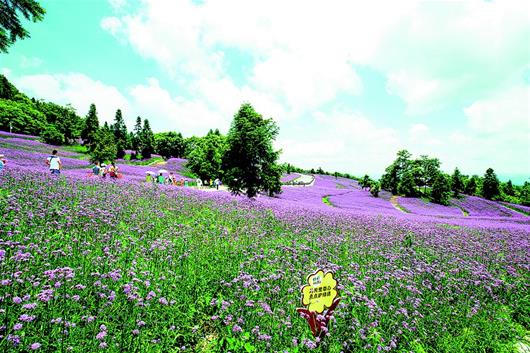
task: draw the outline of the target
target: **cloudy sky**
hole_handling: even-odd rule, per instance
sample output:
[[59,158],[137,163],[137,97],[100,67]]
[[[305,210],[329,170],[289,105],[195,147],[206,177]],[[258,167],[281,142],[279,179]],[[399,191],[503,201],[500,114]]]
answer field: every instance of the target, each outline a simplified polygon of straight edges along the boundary
[[493,167],[502,178],[522,182],[530,176],[530,1],[347,1],[161,0],[40,0],[47,12],[44,22],[28,25],[33,38],[15,43],[8,55],[0,54],[0,70],[28,95],[61,103],[71,103],[84,116],[91,102],[96,103],[101,121],[112,121],[116,109],[121,107],[130,127],[137,115],[149,119],[155,131],[177,130],[186,136],[205,134],[211,127],[227,132],[233,116],[242,102],[248,101],[263,115],[275,119],[281,128],[277,146],[283,150],[282,159],[300,166],[379,176],[398,150],[405,148],[415,155],[426,154],[440,157],[444,170],[451,171],[456,165],[466,174],[483,174],[486,168]]

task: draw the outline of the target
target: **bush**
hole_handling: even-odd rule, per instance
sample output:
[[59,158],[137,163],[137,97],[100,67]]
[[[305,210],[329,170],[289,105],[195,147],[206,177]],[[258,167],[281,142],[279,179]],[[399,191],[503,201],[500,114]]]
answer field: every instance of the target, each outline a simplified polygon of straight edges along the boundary
[[381,189],[380,183],[376,181],[373,181],[370,186],[370,192],[374,197],[378,197],[378,195]]
[[64,144],[65,140],[65,139],[64,135],[60,132],[52,125],[48,125],[45,129],[40,135],[42,140],[46,143],[54,145],[60,145]]

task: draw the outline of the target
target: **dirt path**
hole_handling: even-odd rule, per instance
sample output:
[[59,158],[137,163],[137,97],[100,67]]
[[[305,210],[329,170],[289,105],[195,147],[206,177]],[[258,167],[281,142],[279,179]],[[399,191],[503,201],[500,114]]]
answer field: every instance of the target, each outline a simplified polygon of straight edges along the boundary
[[393,194],[390,199],[391,204],[398,210],[404,213],[410,213],[401,206],[399,205],[398,200],[398,196],[394,195]]

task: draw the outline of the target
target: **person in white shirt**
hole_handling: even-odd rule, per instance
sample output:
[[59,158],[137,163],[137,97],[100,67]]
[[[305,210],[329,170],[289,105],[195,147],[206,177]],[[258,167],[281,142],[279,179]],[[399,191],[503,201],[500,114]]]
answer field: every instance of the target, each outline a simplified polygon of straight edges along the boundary
[[62,167],[62,163],[60,159],[57,155],[57,150],[53,150],[52,154],[51,156],[47,158],[46,163],[48,165],[52,175],[56,175],[60,174],[60,171]]

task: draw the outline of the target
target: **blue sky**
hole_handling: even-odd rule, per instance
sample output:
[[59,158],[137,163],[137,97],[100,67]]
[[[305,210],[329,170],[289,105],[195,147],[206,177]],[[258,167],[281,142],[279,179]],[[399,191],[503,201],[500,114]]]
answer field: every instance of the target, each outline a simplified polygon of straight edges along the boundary
[[415,155],[426,154],[439,157],[445,170],[449,172],[457,165],[465,174],[481,174],[492,166],[503,179],[511,178],[521,183],[530,176],[530,40],[530,5],[527,1],[401,2],[307,1],[275,1],[261,2],[248,0],[206,1],[174,0],[42,0],[47,13],[43,22],[28,25],[32,38],[17,42],[7,55],[0,55],[0,70],[29,95],[72,105],[84,116],[91,102],[96,103],[102,121],[111,121],[117,108],[122,109],[130,126],[138,114],[150,120],[155,131],[177,130],[186,135],[203,134],[212,127],[227,132],[232,117],[242,102],[249,101],[265,116],[274,118],[281,127],[276,145],[283,150],[282,159],[301,166],[379,176],[399,149],[406,148]]

